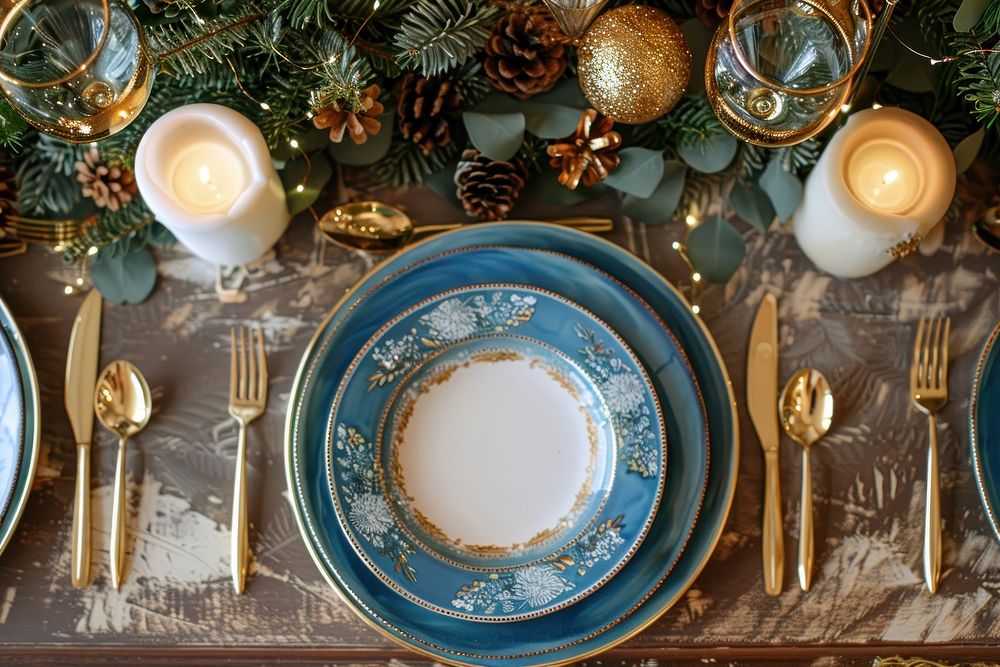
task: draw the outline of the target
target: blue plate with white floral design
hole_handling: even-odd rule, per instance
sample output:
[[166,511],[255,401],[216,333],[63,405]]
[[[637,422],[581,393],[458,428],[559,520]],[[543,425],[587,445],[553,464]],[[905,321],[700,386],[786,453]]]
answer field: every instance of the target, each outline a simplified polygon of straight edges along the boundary
[[[732,501],[739,453],[736,413],[731,383],[710,334],[675,288],[630,253],[598,237],[543,223],[500,223],[468,227],[416,244],[375,268],[333,308],[305,353],[291,395],[286,437],[286,471],[295,514],[310,554],[335,591],[369,625],[389,638],[434,659],[457,664],[498,665],[562,664],[583,659],[629,638],[650,624],[683,595],[705,565],[720,536]],[[551,614],[513,623],[479,623],[435,613],[397,594],[360,560],[339,525],[327,482],[325,455],[327,423],[334,393],[353,356],[393,311],[451,287],[488,282],[509,282],[535,285],[567,296],[610,324],[631,346],[648,371],[661,402],[668,435],[669,466],[661,505],[646,538],[624,568],[603,586],[575,604]],[[664,323],[686,356],[677,357],[663,341]]]
[[970,442],[975,476],[985,514],[996,536],[1000,539],[1000,466],[1000,323],[998,323],[985,343],[975,374],[970,404]]
[[554,612],[590,594],[622,568],[641,543],[659,506],[666,466],[666,434],[655,389],[638,359],[615,332],[589,312],[558,295],[529,286],[489,284],[460,288],[431,296],[391,319],[366,343],[351,364],[335,397],[329,425],[327,460],[330,487],[340,522],[356,551],[377,576],[403,596],[439,613],[479,621],[515,621]]
[[39,446],[38,385],[31,359],[23,339],[5,303],[0,299],[0,553],[9,544],[31,489]]

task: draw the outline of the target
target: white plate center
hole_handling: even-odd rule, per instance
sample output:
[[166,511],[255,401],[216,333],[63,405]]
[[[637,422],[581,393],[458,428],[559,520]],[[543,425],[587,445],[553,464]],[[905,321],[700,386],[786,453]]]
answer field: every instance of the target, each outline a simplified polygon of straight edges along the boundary
[[551,537],[569,527],[565,520],[572,513],[593,471],[593,438],[584,409],[565,379],[557,380],[548,369],[526,358],[475,362],[460,366],[439,382],[431,382],[429,388],[416,399],[398,445],[399,472],[406,492],[418,513],[449,539],[470,546],[508,549]]

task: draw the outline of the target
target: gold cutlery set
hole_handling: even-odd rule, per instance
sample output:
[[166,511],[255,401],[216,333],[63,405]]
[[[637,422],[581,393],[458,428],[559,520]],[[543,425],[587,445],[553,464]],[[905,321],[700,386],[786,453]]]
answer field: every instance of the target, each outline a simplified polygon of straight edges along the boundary
[[[802,482],[800,504],[800,530],[798,550],[798,577],[801,590],[808,591],[811,585],[814,556],[810,448],[830,430],[834,409],[834,397],[828,381],[817,369],[804,368],[795,372],[779,396],[777,391],[779,366],[778,308],[776,295],[767,293],[761,303],[754,320],[748,346],[746,387],[748,411],[764,454],[765,472],[762,535],[764,590],[773,597],[781,593],[784,567],[784,545],[781,504],[779,453],[780,449],[779,422],[786,434],[802,448]],[[911,370],[910,393],[915,406],[929,417],[929,425],[923,563],[926,585],[931,594],[936,591],[941,569],[940,501],[936,423],[935,414],[947,403],[948,349],[950,322],[949,318],[923,318],[918,325]]]
[[[126,484],[126,446],[129,439],[139,433],[149,421],[152,410],[152,397],[147,383],[140,371],[128,361],[114,360],[98,375],[102,305],[100,294],[94,289],[85,297],[74,322],[67,357],[64,394],[66,410],[76,442],[77,463],[72,530],[71,580],[75,587],[82,588],[90,583],[91,548],[90,475],[94,416],[118,437],[109,550],[111,581],[115,589],[120,588],[125,568],[127,491]],[[231,331],[231,384],[229,412],[239,424],[237,471],[234,491],[231,556],[233,584],[238,593],[242,593],[248,568],[249,554],[246,512],[246,431],[248,423],[263,414],[266,403],[268,379],[263,334],[258,330],[256,338],[242,327],[238,335]]]

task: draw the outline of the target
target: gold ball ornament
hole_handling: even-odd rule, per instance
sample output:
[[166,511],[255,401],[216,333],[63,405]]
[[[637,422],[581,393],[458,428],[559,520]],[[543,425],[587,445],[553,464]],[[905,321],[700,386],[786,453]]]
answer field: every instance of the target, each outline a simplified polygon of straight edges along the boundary
[[666,113],[680,100],[690,80],[692,55],[686,38],[675,21],[662,11],[648,6],[627,5],[604,13],[591,26],[578,44],[578,78],[585,96],[594,108],[621,123],[638,124],[650,121]]

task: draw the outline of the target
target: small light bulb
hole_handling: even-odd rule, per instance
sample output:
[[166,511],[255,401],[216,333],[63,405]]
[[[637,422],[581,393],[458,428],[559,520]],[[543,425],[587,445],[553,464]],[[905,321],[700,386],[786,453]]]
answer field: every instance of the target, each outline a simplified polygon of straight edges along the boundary
[[692,281],[694,282],[698,282],[700,281],[702,277],[700,273],[696,272],[692,274]]
[[261,108],[266,111],[270,110],[271,107],[265,102],[259,103]]
[[294,149],[295,149],[299,148],[299,143],[296,139],[292,139],[290,142],[290,146]]
[[671,247],[675,250],[679,250],[681,246],[680,242],[674,241],[671,245]]
[[848,104],[843,104],[840,109],[842,113],[846,114],[850,112],[851,108],[852,107]]
[[84,283],[84,279],[82,278],[78,278],[76,279],[76,283],[78,286],[82,286]]
[[693,305],[692,308],[692,312],[697,315],[698,314],[700,313],[700,307],[697,305]]
[[872,109],[881,109],[882,107],[882,105],[877,102],[874,102],[872,105]]
[[694,215],[688,214],[685,219],[687,225],[690,226],[695,226],[698,222],[698,220]]
[[96,255],[99,251],[99,250],[96,246],[92,246],[88,249],[87,254],[91,256]]
[[304,191],[304,185],[300,184],[295,187],[296,192],[300,193]]
[[66,285],[64,288],[64,293],[67,295],[71,295],[74,293],[74,289],[71,285]]

